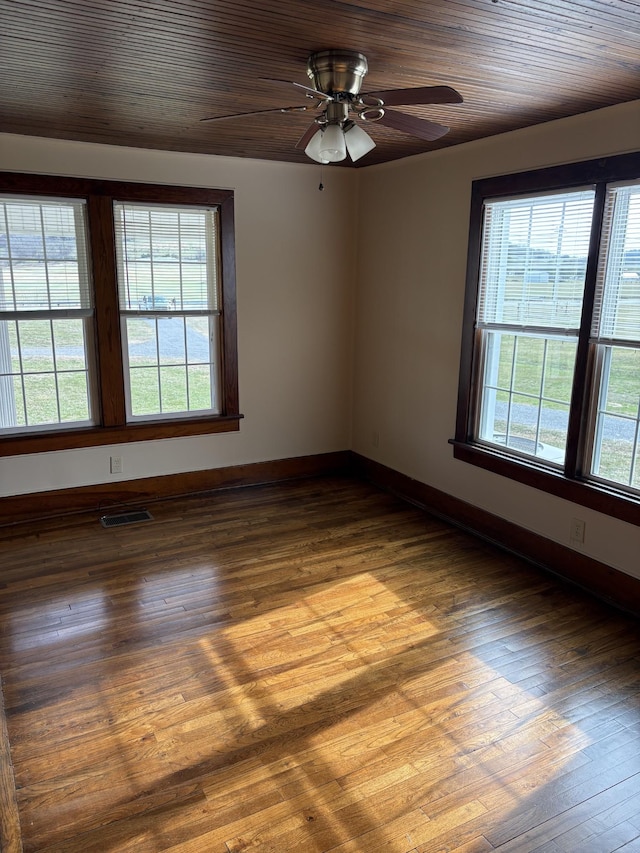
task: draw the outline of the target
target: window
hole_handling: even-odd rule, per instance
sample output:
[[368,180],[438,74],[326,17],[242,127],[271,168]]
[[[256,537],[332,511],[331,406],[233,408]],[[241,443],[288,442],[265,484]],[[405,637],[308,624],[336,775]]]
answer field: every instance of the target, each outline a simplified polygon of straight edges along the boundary
[[564,461],[572,380],[582,307],[594,192],[577,190],[573,192],[486,202],[485,206],[477,328],[481,330],[479,348],[478,439],[563,465]]
[[0,451],[1,455],[234,430],[239,424],[237,373],[233,192],[12,174],[0,174]]
[[597,161],[475,182],[473,189],[466,302],[454,455],[458,458],[637,523],[637,503],[640,499],[640,155],[625,155]]
[[94,421],[92,334],[91,327],[93,310],[87,258],[85,203],[80,201],[38,199],[4,196],[0,202],[0,435],[41,430],[55,424],[60,429],[89,425]]
[[127,419],[131,421],[196,413],[218,413],[217,345],[219,311],[217,209],[208,209],[139,205],[117,202],[114,207],[115,213],[119,300],[124,354]]
[[609,187],[606,198],[601,250],[591,334],[595,362],[594,379],[594,401],[591,426],[593,445],[591,449],[591,471],[594,477],[619,484],[640,493],[640,446],[638,441],[640,425],[640,180],[632,184]]

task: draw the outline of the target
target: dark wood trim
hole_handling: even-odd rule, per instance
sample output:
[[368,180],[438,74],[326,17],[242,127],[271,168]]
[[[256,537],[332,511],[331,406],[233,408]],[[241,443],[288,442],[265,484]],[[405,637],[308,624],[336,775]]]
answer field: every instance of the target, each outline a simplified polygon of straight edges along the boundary
[[223,301],[222,324],[222,350],[223,356],[221,386],[224,396],[222,403],[224,412],[228,415],[239,414],[238,365],[237,332],[236,268],[235,259],[235,232],[234,199],[232,195],[220,205],[220,214],[222,269],[222,297]]
[[141,441],[145,441],[238,431],[243,415],[207,417],[206,418],[137,423],[121,427],[102,427],[18,436],[0,441],[0,457],[30,454],[36,453]]
[[640,526],[640,502],[626,494],[604,485],[599,485],[593,482],[567,478],[562,473],[523,458],[516,459],[491,448],[472,443],[451,441],[454,458],[477,466],[543,491],[553,494],[577,504],[582,505],[632,524]]
[[116,427],[126,422],[126,411],[117,289],[113,286],[117,276],[115,250],[115,238],[111,198],[92,194],[87,201],[88,210],[91,272],[93,280],[95,301],[95,323],[101,412],[103,427]]
[[251,486],[285,480],[350,472],[351,459],[349,450],[323,454],[240,465],[132,480],[0,498],[0,526],[37,519],[66,515],[86,511],[99,511],[136,504],[148,504],[156,500],[242,486]]
[[144,201],[156,201],[170,203],[204,205],[220,205],[233,196],[233,191],[202,187],[192,187],[168,184],[99,180],[88,178],[9,172],[0,172],[0,180],[3,192],[28,193],[43,195],[86,197],[91,195],[104,196],[119,200]]
[[355,474],[435,515],[572,582],[621,609],[640,615],[640,580],[574,550],[554,542],[428,485],[351,451],[338,452],[132,480],[0,498],[0,526],[88,511],[101,511],[134,505],[145,505],[157,500],[223,489],[250,486],[299,478],[337,474]]
[[[594,367],[593,348],[589,340],[600,244],[600,234],[607,182],[634,179],[640,174],[640,152],[625,154],[477,180],[472,185],[466,281],[455,434],[451,441],[456,459],[475,465],[630,523],[640,525],[640,500],[612,484],[583,479],[584,462],[588,443],[587,428],[589,416],[590,395],[584,391],[590,384]],[[563,474],[512,454],[494,451],[475,440],[476,391],[479,381],[478,345],[480,333],[476,328],[476,318],[484,203],[486,199],[586,186],[596,185],[596,203],[594,209],[581,328],[572,390],[565,469]]]
[[513,173],[481,179],[473,182],[473,187],[479,191],[483,198],[514,195],[530,192],[538,192],[541,188],[552,190],[611,181],[630,180],[637,178],[640,167],[640,150],[626,154],[622,154],[548,167],[517,173]]
[[[97,399],[94,403],[96,426],[80,429],[56,429],[3,436],[0,440],[0,457],[53,451],[118,443],[237,431],[242,417],[239,410],[234,218],[234,192],[230,190],[98,180],[71,177],[0,172],[0,187],[3,192],[87,199],[89,252],[95,299],[95,346]],[[116,255],[112,203],[117,200],[219,207],[221,222],[220,235],[222,262],[222,298],[221,415],[199,416],[127,424],[117,285]]]
[[[479,278],[484,197],[475,184],[472,189],[470,214],[467,264],[460,362],[455,436],[457,440],[466,441],[470,433],[470,415],[472,404],[475,346],[475,319],[477,308],[478,286]],[[480,228],[474,226],[477,222],[481,223]]]
[[517,525],[367,458],[354,453],[352,461],[354,472],[370,482],[426,510],[434,515],[462,528],[551,572],[625,611],[640,615],[640,580],[596,560],[582,553],[552,541]]
[[586,271],[581,322],[576,352],[566,443],[565,464],[565,475],[574,478],[582,475],[584,464],[584,457],[587,441],[586,436],[591,395],[585,394],[585,388],[589,388],[592,377],[593,348],[590,344],[591,329],[597,283],[602,230],[607,192],[606,183],[599,183],[596,188],[592,218],[592,226]]

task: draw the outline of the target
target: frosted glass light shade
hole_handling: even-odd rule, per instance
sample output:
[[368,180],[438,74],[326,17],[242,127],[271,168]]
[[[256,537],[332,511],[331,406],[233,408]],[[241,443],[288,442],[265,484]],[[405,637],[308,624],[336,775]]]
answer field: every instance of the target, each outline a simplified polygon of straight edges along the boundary
[[375,143],[367,133],[358,125],[354,124],[344,133],[347,151],[354,162],[359,159],[375,147]]
[[344,132],[339,124],[329,124],[325,129],[322,135],[322,139],[320,145],[320,157],[324,160],[330,162],[337,162],[345,159],[347,155]]
[[319,129],[310,140],[305,149],[305,154],[311,159],[321,163],[327,163],[330,162],[321,155],[320,150],[323,132]]

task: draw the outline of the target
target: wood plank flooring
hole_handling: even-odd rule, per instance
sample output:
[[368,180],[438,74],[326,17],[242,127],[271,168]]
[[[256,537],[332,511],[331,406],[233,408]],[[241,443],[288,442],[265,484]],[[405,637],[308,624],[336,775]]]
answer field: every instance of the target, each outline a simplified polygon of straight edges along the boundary
[[636,621],[361,481],[337,478],[291,482],[153,504],[154,522],[106,530],[90,515],[0,530],[0,670],[24,851],[51,853],[242,853],[488,853],[604,853],[640,851],[640,640]]

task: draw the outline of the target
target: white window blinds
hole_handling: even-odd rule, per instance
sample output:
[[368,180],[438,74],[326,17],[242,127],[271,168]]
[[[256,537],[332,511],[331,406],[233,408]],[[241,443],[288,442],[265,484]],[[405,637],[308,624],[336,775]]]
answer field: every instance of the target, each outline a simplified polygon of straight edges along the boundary
[[219,311],[218,256],[218,231],[217,210],[188,207],[174,207],[115,202],[114,217],[118,266],[119,299],[121,310],[128,312],[150,310]]
[[579,329],[595,192],[591,189],[580,189],[575,191],[531,197],[495,200],[485,203],[483,240],[481,258],[478,322],[479,327],[497,327],[525,331],[529,329],[548,329],[576,335]]
[[592,329],[592,337],[600,342],[622,345],[640,344],[640,181],[630,184],[609,187],[606,201],[601,250],[601,261],[598,277]]
[[92,302],[87,260],[85,204],[82,200],[52,200],[5,196],[0,198],[0,312],[73,311],[76,316],[90,313]]

